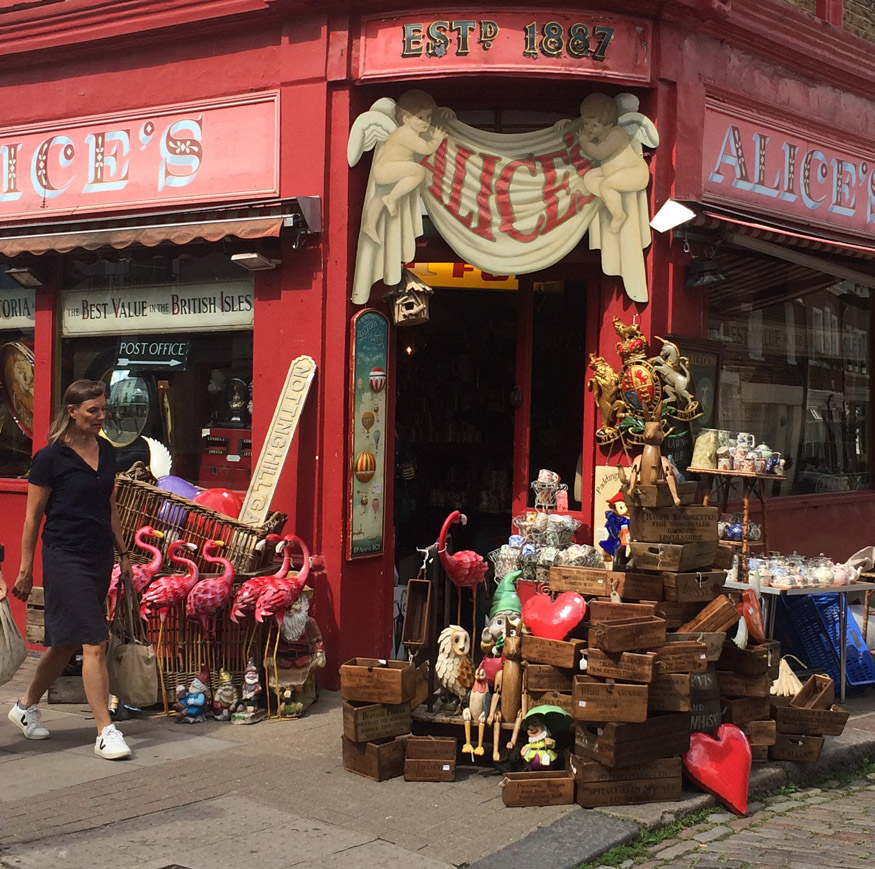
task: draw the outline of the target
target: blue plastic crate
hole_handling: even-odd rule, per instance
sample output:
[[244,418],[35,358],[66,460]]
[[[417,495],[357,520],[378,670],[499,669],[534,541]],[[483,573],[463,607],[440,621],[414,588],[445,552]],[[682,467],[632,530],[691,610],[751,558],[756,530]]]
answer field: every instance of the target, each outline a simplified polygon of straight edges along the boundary
[[[806,662],[811,669],[823,671],[838,683],[840,679],[840,644],[839,640],[840,618],[840,603],[838,595],[823,594],[781,598],[776,616],[775,636],[781,640],[782,654],[792,654]],[[846,639],[846,684],[850,687],[860,687],[875,683],[875,664],[852,615],[848,612]]]

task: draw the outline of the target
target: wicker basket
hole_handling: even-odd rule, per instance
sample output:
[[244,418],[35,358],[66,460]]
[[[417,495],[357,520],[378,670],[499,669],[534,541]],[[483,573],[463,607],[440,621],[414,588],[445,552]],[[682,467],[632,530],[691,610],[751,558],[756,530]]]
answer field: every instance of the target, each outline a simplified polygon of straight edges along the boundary
[[206,562],[203,557],[203,543],[212,539],[225,541],[223,555],[233,564],[236,576],[247,577],[261,572],[271,564],[273,551],[271,547],[255,548],[270,533],[280,534],[288,516],[275,512],[270,514],[262,525],[256,526],[243,523],[180,496],[157,488],[141,470],[132,467],[130,472],[117,475],[115,495],[125,544],[135,562],[146,562],[150,557],[134,544],[134,532],[144,525],[149,525],[165,534],[158,547],[164,552],[172,541],[182,538],[197,545],[197,553],[192,556],[203,576],[216,575],[221,572],[220,566]]
[[[227,670],[232,678],[232,682],[238,689],[242,688],[249,655],[253,656],[260,669],[264,653],[265,626],[255,622],[250,618],[237,625],[229,619],[229,607],[221,608],[211,620],[211,624],[215,624],[215,636],[202,637],[200,623],[186,618],[184,602],[168,610],[162,631],[159,617],[149,617],[146,634],[155,647],[167,697],[172,704],[178,685],[188,687],[203,667],[207,668],[210,678],[210,687],[213,695],[217,689],[220,668]],[[158,646],[159,633],[162,642]]]

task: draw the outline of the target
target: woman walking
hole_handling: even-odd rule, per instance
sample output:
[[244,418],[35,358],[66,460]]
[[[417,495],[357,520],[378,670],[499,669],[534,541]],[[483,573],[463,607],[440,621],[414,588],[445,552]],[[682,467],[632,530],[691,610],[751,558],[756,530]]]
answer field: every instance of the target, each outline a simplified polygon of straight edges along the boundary
[[[113,545],[119,552],[122,573],[132,574],[129,554],[125,549],[113,493],[115,472],[114,447],[99,435],[106,418],[105,386],[101,381],[77,380],[66,389],[62,406],[49,429],[48,445],[35,454],[30,472],[18,578],[10,591],[17,598],[26,602],[33,585],[33,562],[40,526],[45,518],[42,534],[43,583],[45,604],[45,644],[49,647],[39,661],[33,680],[21,699],[9,710],[8,717],[28,739],[47,739],[50,733],[41,723],[38,702],[81,645],[83,684],[97,729],[94,753],[110,761],[130,757],[132,752],[111,719],[108,704],[109,688],[105,654],[108,636],[104,605],[113,566]],[[0,587],[0,599],[6,595],[5,582]]]

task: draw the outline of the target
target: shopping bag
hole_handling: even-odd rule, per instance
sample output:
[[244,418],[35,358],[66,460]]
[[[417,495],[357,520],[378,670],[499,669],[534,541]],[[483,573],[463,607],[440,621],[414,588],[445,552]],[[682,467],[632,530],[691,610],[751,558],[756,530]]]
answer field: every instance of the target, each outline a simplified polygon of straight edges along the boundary
[[110,692],[118,697],[123,704],[140,708],[154,705],[158,699],[158,683],[157,662],[153,646],[146,637],[145,626],[138,613],[138,600],[130,576],[119,578],[119,593],[115,611],[110,626],[110,633],[107,649],[107,666]]
[[0,603],[0,686],[11,680],[26,658],[26,647],[23,639],[12,617],[8,599],[4,598]]

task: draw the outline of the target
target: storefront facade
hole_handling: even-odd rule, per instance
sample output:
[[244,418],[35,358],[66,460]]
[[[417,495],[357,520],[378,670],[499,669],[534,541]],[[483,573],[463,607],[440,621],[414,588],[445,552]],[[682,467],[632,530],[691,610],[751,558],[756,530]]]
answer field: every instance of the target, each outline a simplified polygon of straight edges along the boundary
[[[7,547],[7,578],[15,578],[29,452],[39,447],[64,383],[78,376],[106,377],[117,388],[117,441],[130,459],[143,458],[142,434],[170,445],[175,472],[200,485],[245,490],[291,361],[304,354],[316,360],[317,374],[272,503],[318,555],[315,608],[329,655],[328,674],[353,654],[388,654],[392,646],[395,568],[403,582],[416,568],[415,550],[436,540],[443,516],[458,507],[471,515],[470,537],[456,543],[485,552],[496,545],[533,498],[529,483],[541,468],[553,468],[570,484],[570,511],[582,521],[581,539],[592,539],[597,466],[616,465],[622,454],[596,444],[598,410],[586,392],[590,353],[616,362],[614,316],[672,340],[715,370],[713,425],[754,431],[806,471],[790,474],[770,504],[770,547],[845,556],[863,544],[845,517],[872,518],[870,288],[875,282],[875,166],[871,44],[780,2],[631,4],[621,15],[594,8],[415,9],[318,9],[305,2],[237,0],[220,4],[135,4],[121,16],[86,1],[0,14],[6,52],[0,79],[6,110],[0,133],[0,251],[8,268],[30,270],[41,285],[26,290],[4,275],[2,341],[7,353],[6,475],[0,482],[0,534]],[[504,174],[469,170],[489,149],[441,162],[449,148],[422,158],[433,193],[409,266],[433,290],[427,324],[396,327],[379,280],[363,289],[356,273],[368,244],[360,234],[373,154],[365,143],[350,160],[353,125],[381,99],[395,100],[414,87],[466,125],[496,136],[531,134],[579,118],[580,102],[589,93],[631,94],[658,131],[658,145],[645,147],[649,216],[670,199],[690,205],[696,217],[639,245],[646,302],[628,272],[613,273],[582,232],[545,253],[588,206],[570,194],[574,149],[532,152]],[[540,172],[541,224],[499,207],[501,183]],[[476,237],[502,232],[518,245],[505,261],[462,257],[455,227]],[[10,389],[33,347],[31,420]],[[723,282],[689,287],[690,260],[716,261]],[[417,470],[411,479],[394,471],[409,459]]]

